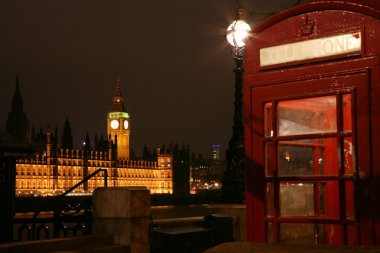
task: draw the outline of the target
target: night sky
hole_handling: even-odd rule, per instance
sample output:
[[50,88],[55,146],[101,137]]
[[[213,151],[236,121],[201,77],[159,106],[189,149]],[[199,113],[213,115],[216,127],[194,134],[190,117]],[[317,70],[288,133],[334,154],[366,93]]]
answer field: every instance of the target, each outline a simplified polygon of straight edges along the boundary
[[[224,36],[225,29],[235,17],[235,2],[231,0],[140,0],[136,1],[116,0],[107,1],[91,0],[2,0],[0,7],[0,131],[5,131],[5,124],[14,91],[16,76],[18,72],[25,110],[31,127],[47,129],[58,127],[61,134],[67,116],[70,121],[74,139],[74,146],[80,146],[88,130],[93,142],[94,133],[106,133],[106,116],[112,100],[116,78],[120,76],[121,86],[131,118],[131,145],[140,155],[144,144],[151,145],[177,143],[189,144],[193,152],[209,155],[210,145],[218,143],[225,149],[232,133],[234,78],[232,70],[234,66],[233,56]],[[262,13],[275,12],[290,6],[295,0],[254,0],[242,2],[250,13],[246,19],[253,25],[258,17],[253,12]]]

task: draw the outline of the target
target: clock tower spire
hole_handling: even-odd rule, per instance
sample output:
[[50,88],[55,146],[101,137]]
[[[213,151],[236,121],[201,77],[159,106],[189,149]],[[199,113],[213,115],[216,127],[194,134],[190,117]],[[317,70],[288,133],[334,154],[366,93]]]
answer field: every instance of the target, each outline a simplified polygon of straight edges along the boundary
[[115,143],[117,143],[117,160],[130,160],[130,148],[129,144],[130,126],[130,118],[125,106],[125,100],[122,94],[120,86],[120,78],[118,77],[116,81],[116,86],[113,97],[112,103],[107,119],[107,134],[111,139]]

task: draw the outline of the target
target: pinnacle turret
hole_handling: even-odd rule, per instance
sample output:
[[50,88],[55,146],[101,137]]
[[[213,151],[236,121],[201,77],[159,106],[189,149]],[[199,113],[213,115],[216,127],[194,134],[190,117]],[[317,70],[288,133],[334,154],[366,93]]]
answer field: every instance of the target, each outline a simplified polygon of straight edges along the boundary
[[23,141],[27,142],[29,141],[28,134],[28,121],[26,115],[23,110],[23,101],[20,90],[19,83],[19,79],[17,74],[16,78],[15,91],[12,100],[11,106],[11,110],[8,115],[6,126],[6,132],[11,135]]
[[71,128],[68,118],[67,117],[64,126],[61,143],[63,149],[72,149],[73,147],[73,139],[72,135]]
[[11,112],[18,113],[23,113],[23,100],[20,92],[19,81],[18,74],[16,77],[16,82],[15,91],[12,100],[12,105]]

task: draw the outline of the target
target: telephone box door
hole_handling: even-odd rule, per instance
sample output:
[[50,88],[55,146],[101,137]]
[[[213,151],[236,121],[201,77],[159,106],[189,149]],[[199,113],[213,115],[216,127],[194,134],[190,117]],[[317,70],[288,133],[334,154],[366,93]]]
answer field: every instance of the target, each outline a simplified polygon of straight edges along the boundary
[[285,83],[251,87],[251,108],[250,141],[253,161],[248,161],[247,174],[254,183],[247,185],[247,205],[252,205],[252,213],[247,213],[247,222],[252,222],[254,226],[247,226],[252,231],[247,231],[248,240],[259,242],[279,242],[323,244],[357,244],[361,234],[366,233],[371,222],[364,219],[358,211],[357,205],[368,205],[360,202],[360,193],[357,178],[369,172],[368,141],[369,137],[368,100],[368,73],[364,71],[348,76],[333,76],[315,80],[308,80]]

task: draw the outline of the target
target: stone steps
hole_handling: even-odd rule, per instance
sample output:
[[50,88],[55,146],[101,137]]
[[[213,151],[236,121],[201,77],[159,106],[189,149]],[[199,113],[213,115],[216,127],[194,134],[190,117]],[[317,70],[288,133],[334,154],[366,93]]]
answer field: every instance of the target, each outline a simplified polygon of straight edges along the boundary
[[12,243],[0,244],[0,253],[104,253],[108,252],[119,253],[130,253],[129,246],[125,245],[116,245],[114,242],[114,237],[111,235],[100,235],[98,236],[81,236],[69,238],[63,238],[44,240],[21,242]]
[[106,246],[94,248],[89,251],[81,251],[77,253],[129,253],[130,251],[130,247],[126,245],[108,245],[110,246]]

